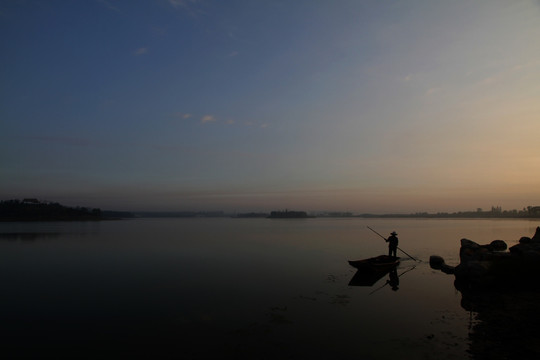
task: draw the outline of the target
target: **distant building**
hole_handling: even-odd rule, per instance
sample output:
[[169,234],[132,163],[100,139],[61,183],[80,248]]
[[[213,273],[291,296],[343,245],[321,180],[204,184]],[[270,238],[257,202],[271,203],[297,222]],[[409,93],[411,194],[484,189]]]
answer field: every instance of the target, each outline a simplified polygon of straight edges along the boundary
[[494,214],[501,214],[502,212],[502,207],[500,206],[492,206],[491,211]]

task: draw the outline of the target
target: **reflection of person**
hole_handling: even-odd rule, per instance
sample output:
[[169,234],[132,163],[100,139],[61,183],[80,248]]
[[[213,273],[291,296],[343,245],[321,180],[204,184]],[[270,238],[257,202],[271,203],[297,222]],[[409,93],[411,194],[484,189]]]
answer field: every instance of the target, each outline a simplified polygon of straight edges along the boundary
[[397,252],[398,242],[397,234],[394,230],[386,241],[387,242],[389,243],[389,256],[393,256],[395,257],[397,256]]
[[399,277],[397,273],[397,271],[395,268],[390,272],[389,276],[389,280],[387,280],[387,282],[392,288],[392,290],[397,291],[399,288]]

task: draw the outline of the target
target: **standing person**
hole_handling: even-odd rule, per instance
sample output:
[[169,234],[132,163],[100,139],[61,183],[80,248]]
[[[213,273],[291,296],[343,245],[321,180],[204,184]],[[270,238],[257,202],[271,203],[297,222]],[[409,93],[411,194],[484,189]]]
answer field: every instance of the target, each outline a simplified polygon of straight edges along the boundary
[[397,253],[398,241],[397,234],[394,230],[390,235],[390,237],[385,241],[389,243],[389,254],[387,255],[397,257]]

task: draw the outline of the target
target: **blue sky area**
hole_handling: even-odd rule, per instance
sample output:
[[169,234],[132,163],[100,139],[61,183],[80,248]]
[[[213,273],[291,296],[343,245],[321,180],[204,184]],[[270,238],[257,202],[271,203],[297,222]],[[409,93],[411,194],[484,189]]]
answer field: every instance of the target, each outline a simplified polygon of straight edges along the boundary
[[0,199],[35,197],[68,205],[120,210],[196,210],[263,211],[282,209],[375,212],[457,211],[496,206],[511,209],[540,204],[540,2],[536,0],[377,1],[151,0],[87,0],[75,1],[9,0],[0,2]]

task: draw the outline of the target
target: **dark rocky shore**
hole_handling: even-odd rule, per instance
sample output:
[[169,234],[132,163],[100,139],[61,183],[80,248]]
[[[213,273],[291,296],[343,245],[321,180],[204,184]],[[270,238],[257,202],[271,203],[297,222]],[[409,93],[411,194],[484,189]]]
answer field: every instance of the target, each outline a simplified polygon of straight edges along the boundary
[[540,269],[540,227],[537,227],[535,234],[531,237],[522,237],[517,244],[509,248],[503,240],[494,240],[489,244],[481,245],[471,240],[461,239],[460,258],[460,264],[454,267],[445,263],[444,259],[436,255],[430,256],[430,264],[432,268],[437,269],[449,274],[454,274],[458,283],[468,287],[498,289],[512,289],[523,286],[530,288],[540,289],[540,282],[535,280]]
[[441,257],[433,255],[430,259],[431,267],[455,276],[455,287],[462,294],[461,306],[471,313],[470,335],[470,353],[474,359],[540,359],[540,326],[540,312],[538,308],[540,301],[540,282],[538,278],[540,271],[540,226],[532,237],[522,237],[517,244],[509,248],[504,241],[494,240],[490,244],[480,245],[473,241],[466,239],[461,239],[460,263],[456,266],[447,265]]

